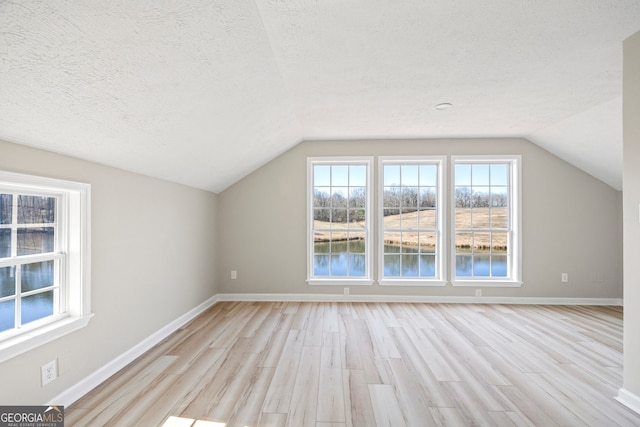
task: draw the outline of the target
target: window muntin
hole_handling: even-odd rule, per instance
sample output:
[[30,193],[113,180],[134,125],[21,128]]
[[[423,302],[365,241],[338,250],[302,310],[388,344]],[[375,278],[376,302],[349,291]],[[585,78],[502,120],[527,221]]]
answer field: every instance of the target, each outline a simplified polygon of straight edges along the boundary
[[370,159],[309,159],[309,190],[310,196],[309,205],[310,209],[309,220],[310,249],[308,274],[310,281],[335,280],[369,280],[370,276],[369,200],[370,176]]
[[398,281],[406,283],[412,281],[417,282],[434,281],[442,282],[443,263],[441,233],[443,221],[442,186],[442,172],[444,161],[439,157],[404,158],[382,157],[380,163],[379,203],[381,207],[379,215],[381,241],[379,277],[382,282]]
[[465,281],[478,282],[508,282],[519,283],[519,261],[520,253],[518,240],[519,232],[519,157],[508,157],[490,158],[477,156],[473,157],[454,157],[453,184],[453,205],[454,209],[452,249],[454,264],[452,271],[454,284],[461,284]]

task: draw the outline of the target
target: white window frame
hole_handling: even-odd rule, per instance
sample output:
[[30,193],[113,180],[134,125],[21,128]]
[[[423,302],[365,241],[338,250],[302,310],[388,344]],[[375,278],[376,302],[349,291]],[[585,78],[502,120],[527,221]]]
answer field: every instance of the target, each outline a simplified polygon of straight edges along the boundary
[[[58,313],[0,333],[0,363],[86,326],[92,317],[90,301],[90,220],[91,188],[89,184],[2,171],[0,171],[0,192],[6,192],[56,197],[57,201],[56,213],[58,220],[56,251],[54,257],[60,265],[58,299]],[[29,256],[30,262],[44,258],[49,259],[51,254]],[[4,263],[0,260],[0,266],[15,265],[15,260],[4,259]]]
[[[372,271],[372,262],[373,236],[371,224],[373,220],[372,213],[372,191],[373,157],[367,156],[348,156],[344,157],[307,157],[307,277],[306,281],[310,285],[369,285],[373,284]],[[313,238],[314,222],[313,204],[314,178],[313,170],[315,165],[342,165],[365,165],[367,173],[366,184],[365,228],[361,231],[365,234],[365,260],[366,264],[365,275],[361,277],[355,276],[314,276],[314,242]]]
[[[451,215],[450,224],[450,273],[451,283],[455,286],[498,287],[520,287],[522,283],[521,275],[522,267],[522,250],[521,237],[522,231],[521,208],[522,193],[521,178],[521,155],[457,155],[451,156],[450,179],[450,209]],[[507,265],[507,277],[479,277],[473,278],[456,276],[456,241],[455,214],[456,210],[455,189],[455,167],[457,163],[506,163],[510,164],[509,183],[509,219]]]
[[[446,156],[380,156],[378,160],[378,234],[379,238],[378,259],[378,284],[383,285],[422,286],[443,286],[447,285],[446,274],[446,260],[448,252],[444,243],[446,210],[445,196],[446,192]],[[383,210],[384,190],[384,166],[390,164],[404,165],[417,164],[432,164],[437,166],[436,232],[436,277],[394,277],[384,278],[384,214]]]

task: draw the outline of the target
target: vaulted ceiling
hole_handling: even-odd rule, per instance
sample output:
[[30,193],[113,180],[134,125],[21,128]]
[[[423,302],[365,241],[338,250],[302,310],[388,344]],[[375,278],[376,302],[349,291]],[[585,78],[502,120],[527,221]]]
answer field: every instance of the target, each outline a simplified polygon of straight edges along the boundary
[[[619,190],[622,186],[622,40],[640,30],[640,0],[339,0],[172,0],[0,1],[0,138],[218,192],[304,139],[471,137],[525,137]],[[441,112],[432,107],[446,101],[454,106]]]

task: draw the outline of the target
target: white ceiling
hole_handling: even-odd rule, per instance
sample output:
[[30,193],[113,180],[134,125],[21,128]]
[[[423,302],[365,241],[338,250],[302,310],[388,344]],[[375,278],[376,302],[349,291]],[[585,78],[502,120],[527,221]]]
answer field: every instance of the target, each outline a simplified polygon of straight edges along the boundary
[[[621,112],[622,40],[640,30],[640,0],[325,0],[172,0],[0,1],[0,135],[2,139],[38,147],[217,192],[304,139],[511,136],[526,137],[617,189],[622,189],[622,116]],[[436,112],[432,107],[439,102],[452,102],[453,109]]]

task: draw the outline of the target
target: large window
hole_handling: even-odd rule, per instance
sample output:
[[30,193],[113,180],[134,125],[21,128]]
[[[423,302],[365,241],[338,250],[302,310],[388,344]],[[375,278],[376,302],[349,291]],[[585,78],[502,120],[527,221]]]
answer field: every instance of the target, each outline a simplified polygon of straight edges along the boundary
[[476,286],[480,284],[512,286],[520,285],[520,270],[519,167],[519,157],[454,156],[453,161],[453,207],[454,212],[451,254],[453,259],[452,277],[454,285],[469,285]]
[[371,244],[369,227],[370,217],[370,203],[369,199],[371,158],[338,158],[334,159],[310,158],[308,162],[309,196],[309,235],[312,242],[309,246],[309,258],[308,279],[310,283],[345,281],[343,280],[370,282],[371,260],[370,262]]
[[441,241],[443,220],[442,185],[444,159],[434,157],[412,158],[397,158],[387,157],[380,159],[379,213],[382,242],[380,246],[379,278],[382,283],[421,284],[445,284],[442,278],[444,260]]
[[0,361],[4,360],[85,325],[89,317],[89,186],[85,184],[0,172]]

